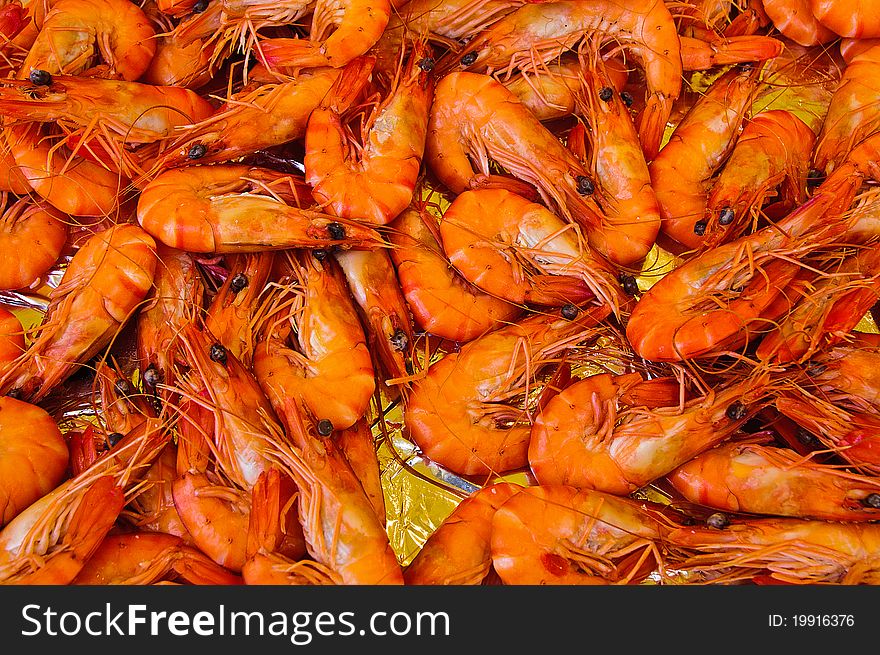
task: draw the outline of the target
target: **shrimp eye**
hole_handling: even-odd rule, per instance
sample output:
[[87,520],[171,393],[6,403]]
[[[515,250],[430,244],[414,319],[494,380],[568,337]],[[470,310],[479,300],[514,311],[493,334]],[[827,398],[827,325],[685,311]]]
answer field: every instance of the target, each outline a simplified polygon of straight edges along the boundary
[[390,338],[390,342],[393,348],[398,351],[403,351],[407,348],[408,344],[408,338],[406,333],[401,329],[397,329]]
[[162,375],[153,365],[149,365],[144,371],[142,376],[145,384],[149,387],[154,388],[162,381]]
[[328,255],[328,251],[323,249],[315,249],[312,253],[314,258],[321,262],[322,262],[326,259]]
[[6,396],[13,399],[20,399],[22,395],[22,388],[14,388],[9,391]]
[[634,102],[634,97],[629,93],[624,91],[619,94],[626,107],[631,107]]
[[880,508],[880,494],[876,493],[872,493],[867,496],[861,501],[864,506],[877,509]]
[[435,64],[435,60],[430,57],[426,57],[421,59],[417,64],[420,69],[425,72],[431,72],[434,68]]
[[613,95],[613,89],[610,87],[604,87],[599,91],[598,95],[599,99],[604,102],[608,102],[612,99]]
[[727,409],[725,413],[727,417],[732,420],[742,420],[747,414],[747,407],[742,403],[738,401],[731,404]]
[[722,513],[718,512],[710,515],[706,520],[706,526],[717,529],[722,529],[728,525],[729,525],[729,520],[727,516]]
[[152,407],[156,414],[161,414],[162,410],[162,403],[161,399],[156,396],[150,396],[150,402]]
[[336,240],[344,240],[346,235],[344,227],[338,222],[334,222],[327,225],[327,229],[331,239]]
[[52,75],[48,71],[40,69],[34,69],[30,74],[29,79],[32,84],[39,86],[49,86],[52,82]]
[[188,150],[187,157],[192,160],[199,159],[203,157],[207,154],[207,147],[202,144],[195,144]]
[[239,293],[247,287],[249,283],[248,279],[246,275],[242,273],[236,273],[232,278],[230,282],[230,288],[233,293]]
[[225,365],[227,358],[227,353],[226,349],[223,345],[219,343],[215,343],[210,347],[209,356],[212,361]]
[[465,66],[469,66],[473,64],[477,60],[478,56],[477,52],[471,52],[466,54],[462,57],[460,61],[461,65]]
[[698,236],[702,236],[705,234],[707,223],[704,219],[695,223],[694,228],[694,233]]
[[810,446],[815,446],[818,442],[815,436],[811,433],[802,427],[799,427],[796,432],[795,436],[799,442],[805,445]]
[[817,376],[821,375],[826,372],[827,368],[825,365],[819,362],[812,362],[807,364],[806,371],[807,375],[811,376]]
[[192,14],[201,14],[206,10],[208,6],[208,2],[205,0],[201,0],[195,4],[192,8]]
[[133,390],[131,384],[128,380],[124,379],[118,379],[114,384],[115,391],[122,396],[127,396],[131,394]]
[[576,181],[578,194],[584,196],[591,195],[594,191],[594,184],[588,177],[584,176],[577,176]]
[[825,174],[820,171],[816,169],[812,169],[808,172],[806,180],[808,187],[813,187],[818,185],[825,180]]
[[332,422],[328,419],[322,419],[317,422],[316,428],[319,435],[323,437],[326,437],[331,435],[334,429]]
[[630,295],[635,295],[639,290],[637,281],[635,277],[630,275],[622,274],[620,277],[620,281],[622,285],[624,292]]
[[579,312],[578,307],[573,304],[569,304],[562,305],[560,312],[562,317],[568,320],[572,320],[576,318]]
[[719,215],[718,221],[721,226],[726,226],[734,222],[735,215],[733,209],[729,208],[723,208]]
[[114,432],[107,435],[107,441],[112,449],[119,441],[123,439],[124,435],[118,432]]

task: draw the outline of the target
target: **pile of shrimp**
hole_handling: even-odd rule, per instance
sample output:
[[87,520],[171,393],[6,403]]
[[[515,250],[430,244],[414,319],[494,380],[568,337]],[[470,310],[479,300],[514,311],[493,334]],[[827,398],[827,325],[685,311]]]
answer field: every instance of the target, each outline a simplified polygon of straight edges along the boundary
[[[7,584],[879,584],[880,577],[880,194],[880,13],[861,0],[0,0],[0,301],[0,582]],[[413,552],[397,552],[390,540],[379,448],[395,430],[453,485],[457,504]],[[46,300],[32,325],[20,310],[43,292]]]

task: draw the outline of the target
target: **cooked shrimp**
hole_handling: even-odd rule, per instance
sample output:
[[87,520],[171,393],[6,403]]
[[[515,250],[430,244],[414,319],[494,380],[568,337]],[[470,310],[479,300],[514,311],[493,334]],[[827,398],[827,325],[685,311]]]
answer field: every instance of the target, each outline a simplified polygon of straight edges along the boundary
[[0,375],[6,366],[16,360],[26,350],[26,344],[24,330],[23,326],[17,315],[5,307],[0,306]]
[[49,207],[43,207],[36,203],[33,198],[26,196],[14,201],[7,196],[4,200],[5,210],[0,218],[0,253],[4,254],[2,260],[5,265],[0,268],[0,289],[22,289],[40,281],[44,275],[57,261],[67,243],[68,229],[63,215]]
[[812,11],[811,0],[763,0],[763,6],[764,10],[776,29],[788,38],[803,46],[810,46],[827,44],[839,37],[836,33],[819,22]]
[[785,46],[784,42],[773,37],[756,35],[724,36],[713,36],[698,38],[680,36],[681,45],[682,67],[684,71],[703,71],[716,67],[765,61],[778,56],[782,53]]
[[876,10],[876,6],[869,0],[848,0],[844,2],[829,0],[809,0],[810,8],[814,17],[824,26],[840,36],[850,38],[875,38],[880,37],[880,18]]

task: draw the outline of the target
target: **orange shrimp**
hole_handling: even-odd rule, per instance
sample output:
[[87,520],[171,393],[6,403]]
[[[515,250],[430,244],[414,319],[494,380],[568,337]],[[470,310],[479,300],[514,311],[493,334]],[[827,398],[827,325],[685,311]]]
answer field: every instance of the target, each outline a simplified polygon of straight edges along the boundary
[[394,230],[388,235],[392,245],[390,254],[395,263],[402,291],[417,325],[431,334],[454,341],[465,342],[488,332],[515,318],[522,312],[521,308],[504,300],[480,291],[452,269],[430,225],[437,223],[424,208],[413,206],[402,213],[392,224]]
[[853,58],[877,45],[880,45],[880,37],[871,39],[862,39],[842,38],[839,45],[840,54],[846,64],[851,63]]
[[562,485],[543,485],[525,488],[511,496],[495,513],[492,519],[490,541],[492,565],[505,585],[575,585],[632,584],[639,582],[659,566],[661,576],[663,565],[659,544],[668,520],[649,503]]
[[419,551],[403,572],[407,585],[475,585],[485,583],[492,572],[492,559],[490,545],[492,519],[498,509],[523,487],[507,482],[498,482],[481,488],[462,500],[456,507],[428,537]]
[[806,181],[816,134],[799,118],[787,110],[770,110],[759,113],[747,121],[721,171],[712,184],[706,206],[703,248],[713,247],[730,238],[738,236],[755,220],[766,199],[779,189],[785,206],[794,208],[806,201]]
[[827,44],[839,37],[836,33],[819,22],[812,11],[811,0],[763,0],[763,8],[774,27],[786,37],[803,46],[809,46]]
[[[403,584],[403,574],[384,527],[377,516],[362,486],[343,453],[332,439],[323,438],[321,433],[307,417],[299,399],[289,394],[282,379],[258,373],[258,377],[284,425],[286,438],[275,438],[267,451],[274,464],[295,482],[298,492],[296,499],[298,511],[309,554],[319,563],[326,567],[338,584],[378,584],[389,585]],[[257,357],[264,351],[260,347]]]
[[143,476],[143,488],[132,500],[127,507],[129,515],[128,519],[137,529],[152,532],[160,532],[177,536],[187,543],[192,543],[192,539],[187,530],[175,507],[172,488],[177,475],[177,446],[169,442]]
[[680,36],[683,71],[704,71],[716,67],[764,61],[775,58],[782,53],[785,45],[781,40],[772,37],[756,35],[716,36],[710,34],[700,38]]
[[0,306],[0,375],[5,367],[15,361],[26,350],[26,344],[23,326],[17,315],[5,307]]
[[414,441],[429,459],[461,475],[475,475],[515,470],[527,465],[531,409],[517,406],[538,384],[537,375],[570,348],[586,344],[603,334],[597,323],[609,315],[607,307],[598,307],[582,313],[573,320],[538,314],[468,342],[459,351],[446,354],[429,368],[424,376],[413,383],[406,402],[404,418],[409,438]]
[[836,521],[874,521],[880,511],[880,482],[872,477],[851,473],[836,467],[816,463],[787,448],[772,447],[758,443],[733,442],[717,446],[698,455],[669,474],[666,478],[686,500],[726,512],[737,512]]
[[110,344],[119,330],[135,313],[151,288],[156,265],[155,243],[149,235],[135,225],[120,224],[90,236],[71,260],[58,287],[51,292],[49,307],[29,347],[0,378],[0,390],[5,394],[17,388],[23,398],[35,402],[45,397],[51,390],[76,371],[79,366]]
[[195,320],[204,303],[204,285],[193,258],[189,253],[169,247],[159,242],[156,249],[157,263],[152,292],[147,302],[137,315],[137,350],[140,373],[147,391],[155,394],[158,383],[164,383],[171,387],[174,383],[175,363],[179,358],[178,334],[185,325]]
[[168,579],[180,579],[192,584],[226,585],[241,584],[241,578],[228,572],[196,549],[183,543],[179,536],[157,532],[137,532],[107,535],[71,584],[78,585],[150,585]]
[[651,407],[625,401],[625,396],[633,386],[643,382],[639,373],[614,376],[604,372],[576,382],[548,401],[536,418],[532,427],[528,453],[530,468],[540,484],[562,484],[625,495],[662,477],[699,453],[729,438],[764,406],[770,403],[768,378],[764,376],[733,382],[697,398],[671,406]]
[[828,393],[843,393],[857,402],[880,408],[880,347],[876,344],[864,345],[853,339],[854,343],[845,343],[832,346],[817,352],[810,361],[807,369],[814,383]]
[[880,86],[877,82],[880,77],[880,44],[853,58],[846,67],[833,95],[820,131],[813,158],[813,166],[821,172],[828,173],[843,162],[853,147],[880,130],[880,119],[875,110],[880,94]]
[[517,304],[532,303],[550,306],[579,305],[591,300],[609,306],[615,314],[619,313],[621,294],[616,274],[608,264],[590,250],[576,226],[564,221],[545,207],[502,188],[469,190],[457,196],[444,213],[439,230],[444,250],[450,262],[462,276],[489,294]]
[[622,266],[628,266],[644,259],[655,243],[661,224],[660,206],[627,104],[619,93],[613,93],[613,81],[599,57],[593,54],[592,63],[582,62],[581,70],[582,90],[575,94],[577,113],[586,123],[580,123],[589,142],[589,155],[585,139],[581,151],[573,147],[579,132],[576,127],[569,133],[568,145],[583,161],[587,162],[597,187],[595,193],[606,220],[604,224],[588,231],[590,245],[614,262]]
[[55,420],[43,408],[8,397],[0,397],[0,463],[4,471],[0,475],[0,527],[4,526],[28,506],[54,489],[65,477],[68,461],[67,445]]
[[372,59],[360,58],[344,69],[317,68],[304,71],[294,79],[272,84],[262,84],[253,88],[248,87],[232,95],[229,100],[209,117],[191,125],[178,128],[176,136],[168,140],[149,174],[148,179],[163,169],[201,163],[227,162],[269,147],[290,142],[304,136],[310,115],[341,75],[351,75],[351,84],[362,84],[372,67]]
[[880,17],[876,12],[877,7],[869,0],[850,0],[846,2],[827,0],[810,0],[810,8],[817,21],[841,37],[852,38],[875,38],[880,37]]
[[[649,360],[679,361],[720,352],[742,345],[753,339],[789,309],[789,303],[785,302],[789,284],[800,272],[797,258],[810,252],[819,244],[831,241],[846,230],[845,222],[841,218],[849,207],[865,175],[862,164],[851,162],[839,169],[817,188],[812,198],[774,225],[701,253],[663,277],[642,296],[630,315],[626,330],[629,341],[636,353]],[[873,144],[865,143],[864,149],[871,152]]]
[[7,141],[6,130],[0,130],[0,192],[8,192],[18,196],[23,196],[32,192],[32,188],[27,179],[20,171]]
[[53,74],[78,75],[93,67],[99,53],[104,64],[109,65],[109,75],[127,80],[135,80],[143,74],[155,53],[154,30],[147,16],[139,6],[126,0],[56,0],[43,20],[41,29],[19,70],[19,78],[39,76],[38,70]]
[[72,581],[115,523],[125,503],[125,495],[133,490],[141,476],[170,438],[164,420],[152,419],[127,435],[110,451],[102,455],[82,473],[65,481],[25,509],[0,531],[0,581],[7,584],[68,584]]
[[6,128],[5,133],[15,165],[15,169],[22,175],[35,193],[61,212],[78,217],[109,216],[118,208],[121,196],[128,184],[127,178],[99,164],[82,157],[75,157],[65,145],[66,137],[57,133],[47,133],[46,124],[31,122]]
[[335,260],[327,256],[321,261],[306,252],[297,259],[292,256],[288,259],[289,283],[279,282],[276,292],[268,296],[262,313],[260,338],[253,355],[253,368],[258,378],[264,380],[274,376],[273,384],[285,390],[285,394],[303,403],[314,417],[322,434],[350,427],[365,415],[376,387],[374,368],[364,332],[341,270]]
[[466,72],[454,72],[444,76],[437,84],[430,115],[424,161],[445,187],[455,194],[477,187],[490,173],[490,159],[518,179],[535,186],[545,203],[564,218],[573,219],[587,228],[601,225],[603,220],[599,207],[589,196],[593,189],[593,183],[583,165],[562,144],[517,98],[514,94],[489,75]]
[[662,219],[661,232],[687,248],[697,248],[701,245],[705,231],[706,202],[712,179],[735,144],[758,86],[758,70],[754,68],[743,70],[735,68],[718,78],[696,102],[676,126],[667,143],[649,166],[651,182],[659,202]]
[[302,38],[296,39],[278,38],[261,40],[257,46],[259,61],[269,68],[310,68],[326,66],[340,68],[370,50],[380,38],[389,21],[392,8],[389,0],[315,0],[308,39]]
[[412,320],[392,262],[387,249],[379,249],[371,251],[341,251],[336,253],[335,257],[343,272],[350,291],[359,309],[370,348],[377,361],[376,369],[381,369],[386,387],[391,386],[394,394],[394,380],[406,377],[415,339]]
[[374,229],[332,215],[287,204],[273,194],[266,195],[265,182],[282,174],[245,165],[229,165],[195,166],[169,170],[158,175],[142,189],[137,206],[138,221],[144,229],[166,245],[193,253],[259,252],[272,249],[350,247],[371,249],[383,245],[381,237]]
[[384,525],[386,521],[386,513],[384,491],[375,439],[368,421],[364,418],[357,422],[351,427],[344,430],[336,431],[333,437],[340,450],[345,454],[346,459],[360,482],[369,501],[379,521]]
[[215,295],[207,310],[204,320],[206,329],[247,368],[250,368],[252,357],[256,329],[255,322],[260,300],[271,274],[276,254],[270,251],[257,253],[236,255],[232,261],[227,278]]
[[[350,93],[351,89],[336,84],[327,97],[310,115],[305,137],[305,179],[311,185],[314,198],[326,210],[340,217],[365,219],[380,225],[387,224],[403,211],[412,201],[424,151],[429,111],[433,94],[431,50],[421,41],[412,50],[408,58],[397,71],[386,95],[363,121],[360,146],[347,136],[342,117],[336,106],[340,95]],[[343,100],[342,106],[351,105],[351,100]]]
[[720,584],[749,580],[757,574],[768,574],[774,580],[789,584],[837,584],[848,585],[865,584],[874,585],[880,582],[878,554],[880,547],[880,526],[873,523],[828,521],[788,518],[757,518],[728,521],[721,527],[683,527],[669,531],[665,536],[669,544],[684,550],[682,557],[669,565],[692,574],[690,578]]
[[58,260],[66,244],[68,231],[63,215],[49,207],[42,207],[30,197],[23,197],[13,202],[8,198],[0,197],[2,204],[7,206],[0,219],[0,252],[5,253],[4,261],[7,265],[0,270],[0,289],[11,290],[25,288],[41,282],[44,275]]
[[109,443],[109,436],[114,433],[123,435],[132,431],[146,421],[148,417],[157,415],[161,410],[157,411],[150,401],[150,397],[136,389],[129,376],[124,375],[116,362],[110,363],[100,359],[95,366],[95,383],[100,404],[100,413],[99,426],[104,432]]
[[650,161],[659,151],[662,137],[674,103],[681,91],[682,70],[680,41],[674,19],[666,5],[655,0],[634,0],[624,3],[605,0],[585,4],[574,0],[527,4],[506,16],[472,39],[464,50],[454,55],[462,66],[503,74],[541,62],[550,61],[578,43],[585,36],[595,37],[599,44],[614,43],[617,47],[630,52],[640,63],[644,70],[647,89],[646,106],[639,120],[639,135],[646,159]]

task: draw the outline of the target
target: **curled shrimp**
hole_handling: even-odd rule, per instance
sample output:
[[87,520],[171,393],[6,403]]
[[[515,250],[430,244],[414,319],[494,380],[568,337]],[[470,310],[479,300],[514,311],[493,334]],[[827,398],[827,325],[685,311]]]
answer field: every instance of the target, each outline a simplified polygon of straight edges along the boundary
[[498,482],[481,488],[462,500],[455,508],[429,536],[403,573],[407,585],[443,584],[448,585],[483,584],[490,578],[492,572],[491,539],[492,519],[499,508],[513,495],[522,488],[518,485],[507,482]]
[[492,519],[490,543],[493,567],[505,585],[572,585],[633,584],[641,581],[656,568],[663,565],[660,542],[666,522],[659,510],[648,503],[589,490],[560,485],[540,485],[523,489],[509,498],[495,513]]
[[775,28],[786,37],[803,46],[809,46],[827,44],[839,37],[836,33],[822,24],[813,13],[810,0],[762,0],[763,8]]
[[674,19],[665,3],[654,0],[635,0],[624,3],[604,0],[587,4],[570,0],[560,2],[527,4],[501,19],[471,40],[463,51],[454,55],[466,68],[492,71],[497,74],[509,73],[518,68],[527,68],[537,62],[548,62],[574,46],[585,36],[594,37],[600,45],[611,43],[633,55],[644,69],[647,88],[647,102],[639,120],[639,135],[646,159],[650,161],[659,151],[662,137],[674,103],[681,90],[682,70],[680,41]]
[[35,69],[53,74],[78,75],[95,66],[98,53],[109,68],[109,76],[118,76],[126,80],[136,80],[144,73],[155,53],[155,32],[147,16],[139,6],[126,0],[57,0],[44,18],[40,31],[19,69],[19,77],[28,77]]
[[50,207],[43,207],[28,196],[22,197],[14,201],[7,196],[5,210],[0,218],[0,253],[6,254],[3,258],[5,266],[0,269],[0,289],[22,289],[40,281],[44,275],[56,263],[66,244],[68,231],[64,216]]
[[0,479],[0,526],[4,526],[27,507],[54,489],[65,478],[68,462],[68,450],[67,445],[55,420],[44,410],[38,406],[8,397],[0,397],[0,463],[3,469]]
[[49,307],[28,349],[12,364],[0,379],[0,387],[4,394],[19,388],[22,397],[36,402],[76,371],[80,364],[88,360],[110,344],[121,327],[132,318],[151,288],[157,262],[154,240],[136,225],[120,224],[90,236],[71,260],[58,287],[51,292]]
[[5,367],[16,360],[26,350],[25,332],[21,322],[16,314],[3,306],[0,306],[0,375]]
[[260,252],[269,249],[351,247],[377,248],[384,243],[379,234],[369,227],[314,210],[300,208],[286,203],[273,194],[259,194],[254,191],[265,191],[265,181],[275,179],[281,174],[244,165],[226,165],[187,167],[165,171],[146,184],[138,199],[137,212],[138,222],[149,233],[168,246],[194,253]]
[[880,511],[880,483],[872,477],[848,472],[836,467],[814,462],[789,449],[754,443],[734,442],[723,444],[699,454],[670,473],[667,478],[672,485],[686,500],[726,512],[737,512],[836,521],[874,521]]
[[591,343],[603,332],[595,325],[609,314],[607,308],[599,307],[582,313],[573,320],[550,315],[538,314],[468,342],[459,351],[447,354],[430,366],[424,376],[412,384],[405,407],[405,423],[409,436],[432,461],[462,475],[473,475],[511,471],[526,466],[531,427],[528,410],[516,405],[538,385],[537,374],[572,347]]
[[576,226],[566,222],[542,205],[532,202],[503,188],[467,190],[455,198],[443,215],[439,230],[444,250],[450,262],[462,276],[491,295],[503,298],[515,304],[532,303],[550,306],[569,304],[580,305],[588,301],[607,304],[616,314],[619,310],[620,291],[615,273],[608,264],[590,250]]
[[338,96],[351,91],[337,84],[322,104],[311,113],[305,137],[305,177],[317,202],[328,211],[345,218],[361,218],[380,225],[389,223],[411,203],[419,175],[426,138],[428,118],[433,92],[431,50],[423,43],[419,43],[411,51],[407,60],[402,63],[390,85],[387,94],[372,110],[362,124],[360,145],[350,139],[336,105]]
[[815,19],[839,36],[849,38],[875,38],[880,37],[880,18],[877,14],[875,5],[868,0],[849,0],[845,2],[835,2],[831,0],[809,0],[810,8]]
[[764,376],[730,383],[685,403],[669,397],[658,406],[641,404],[635,387],[644,383],[639,372],[615,376],[603,372],[574,383],[549,400],[537,416],[532,429],[528,452],[530,468],[540,484],[563,484],[625,495],[662,477],[693,457],[730,437],[762,408],[770,403],[768,378]]
[[721,527],[683,527],[669,531],[666,535],[667,543],[684,551],[675,560],[675,568],[692,573],[695,579],[720,584],[752,579],[756,575],[768,574],[773,579],[790,584],[878,584],[878,548],[880,544],[880,526],[871,523],[828,521],[788,518],[733,519]]
[[518,306],[484,292],[456,273],[443,252],[436,233],[436,221],[425,208],[413,206],[403,212],[392,224],[394,230],[388,235],[392,245],[390,255],[396,266],[401,289],[417,325],[431,334],[454,341],[465,342],[488,332],[517,317],[523,310]]

